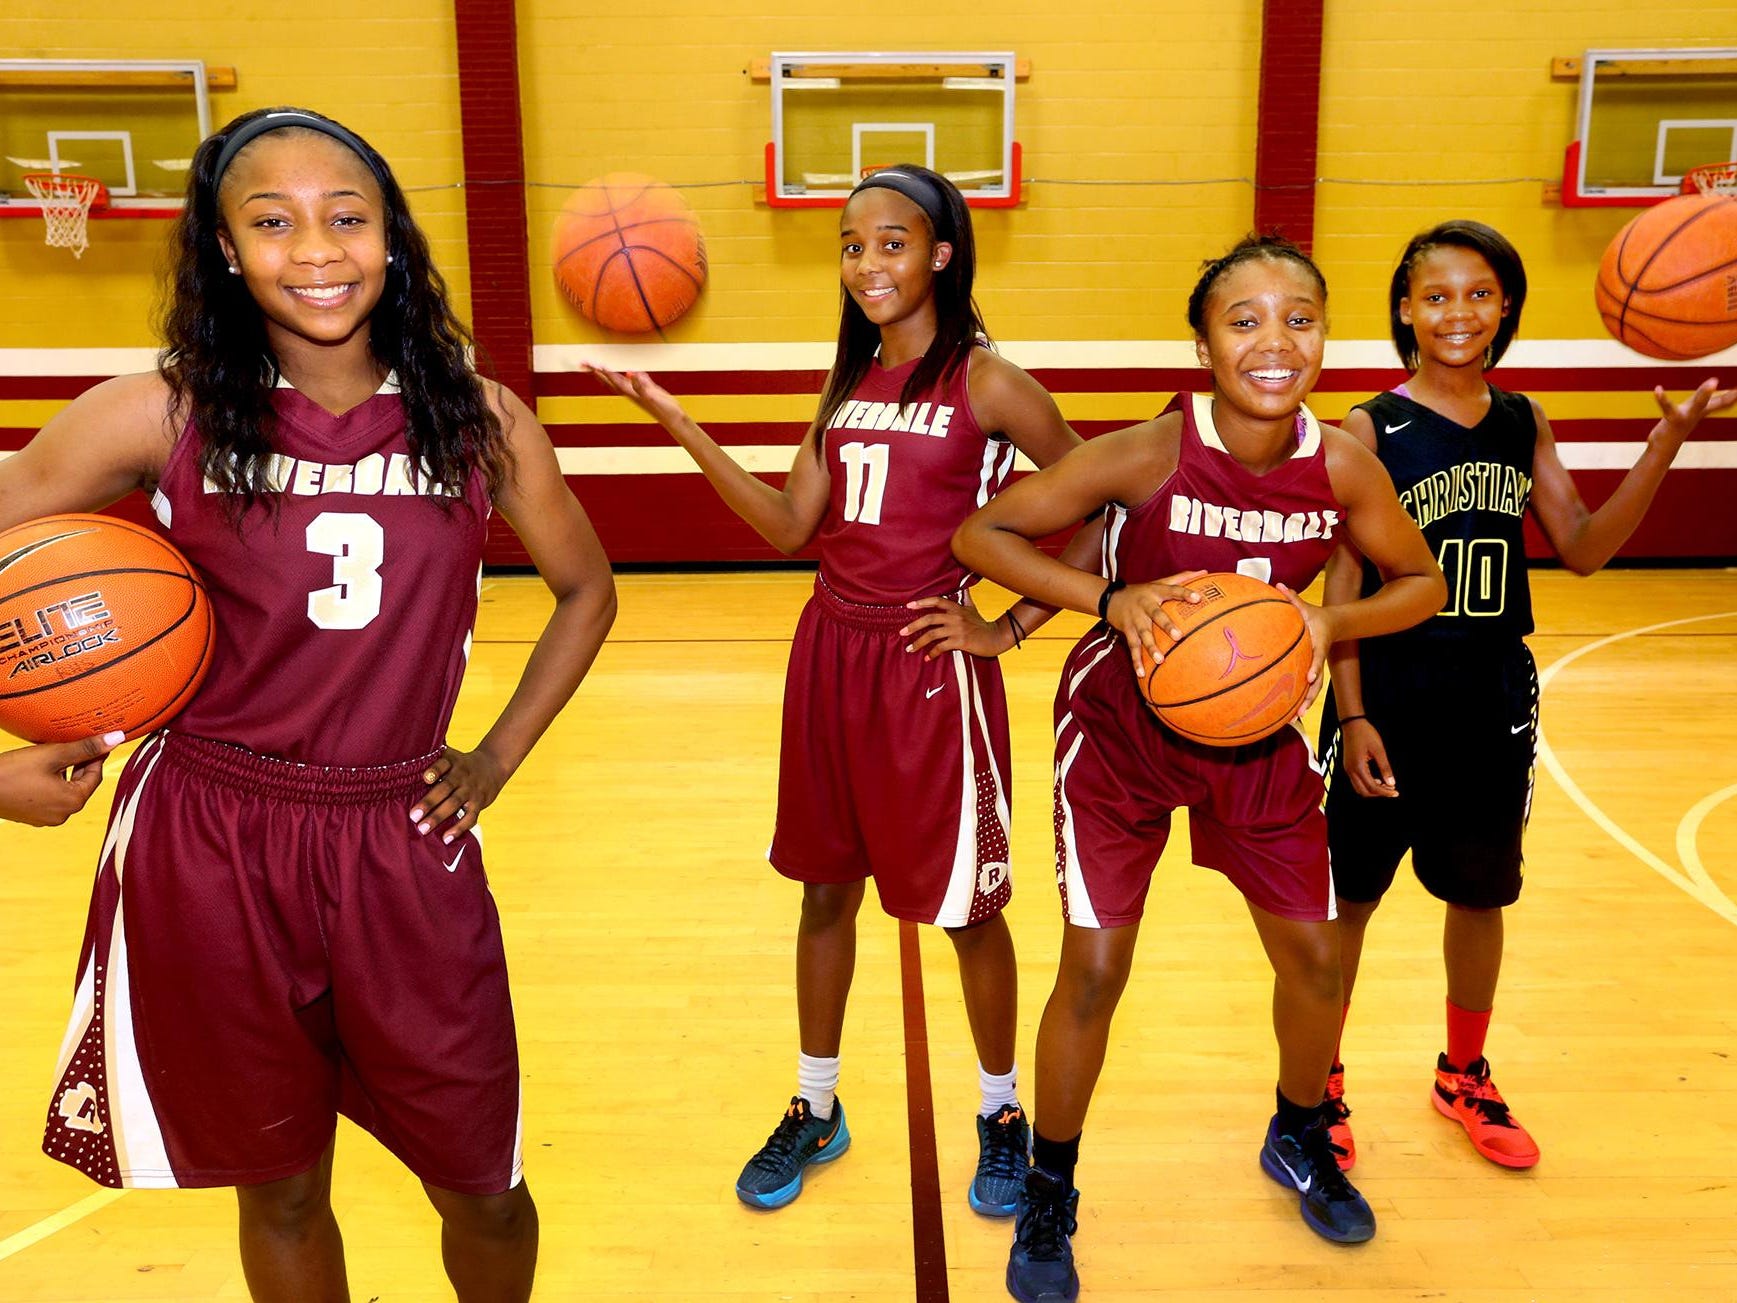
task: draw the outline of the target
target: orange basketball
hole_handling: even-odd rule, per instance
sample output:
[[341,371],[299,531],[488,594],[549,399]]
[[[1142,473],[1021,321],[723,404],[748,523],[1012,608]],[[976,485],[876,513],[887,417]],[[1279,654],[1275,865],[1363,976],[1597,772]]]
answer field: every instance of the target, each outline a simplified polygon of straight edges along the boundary
[[1269,736],[1296,718],[1308,686],[1306,677],[1313,658],[1312,642],[1301,613],[1276,589],[1256,579],[1236,573],[1214,573],[1187,585],[1202,595],[1202,602],[1166,601],[1163,608],[1184,636],[1174,643],[1162,629],[1154,629],[1164,660],[1155,667],[1147,660],[1143,689],[1146,701],[1164,723],[1185,738],[1211,745],[1240,745]]
[[611,331],[645,334],[671,324],[694,304],[706,280],[707,266],[703,236],[697,219],[678,191],[653,177],[632,173],[612,173],[590,181],[568,198],[554,224],[553,259],[557,282],[586,318]]
[[1737,197],[1716,194],[1680,196],[1651,207],[1628,223],[1611,242],[1602,258],[1594,293],[1605,326],[1614,337],[1639,352],[1655,358],[1679,360],[1701,357],[1737,343]]
[[67,741],[117,730],[136,737],[165,723],[184,707],[203,681],[211,655],[213,632],[210,604],[203,584],[179,552],[151,530],[116,519],[92,515],[60,515],[35,520],[0,533],[0,728],[30,742]]

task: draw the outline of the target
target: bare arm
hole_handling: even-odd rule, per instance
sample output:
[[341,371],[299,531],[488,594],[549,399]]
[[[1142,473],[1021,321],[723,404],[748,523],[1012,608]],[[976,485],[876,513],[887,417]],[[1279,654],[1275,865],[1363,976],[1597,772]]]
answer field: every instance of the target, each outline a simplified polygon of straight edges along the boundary
[[463,810],[444,830],[444,841],[451,842],[474,825],[482,809],[492,802],[579,685],[596,656],[616,614],[616,597],[609,563],[585,513],[564,482],[550,439],[534,415],[510,392],[500,390],[496,402],[508,427],[515,472],[496,497],[496,506],[518,533],[539,573],[556,599],[554,610],[539,637],[510,700],[474,751],[461,752],[449,747],[425,776],[431,786],[412,815],[425,833]]
[[51,419],[25,448],[0,462],[0,529],[53,513],[94,511],[115,501],[131,490],[156,484],[173,444],[167,383],[155,372],[116,377],[86,391]]
[[1531,507],[1551,544],[1567,568],[1586,576],[1602,568],[1638,527],[1681,446],[1705,415],[1737,405],[1737,389],[1717,390],[1717,381],[1709,379],[1680,404],[1672,404],[1661,386],[1653,392],[1663,414],[1647,437],[1645,450],[1608,500],[1595,511],[1588,511],[1558,454],[1550,426],[1541,408],[1533,402],[1537,431],[1532,476]]
[[670,394],[641,372],[615,372],[594,364],[583,367],[616,393],[634,402],[662,425],[691,456],[728,506],[773,546],[790,556],[810,542],[826,512],[829,484],[827,469],[815,450],[819,432],[811,427],[800,446],[783,489],[775,488],[741,466],[696,423]]

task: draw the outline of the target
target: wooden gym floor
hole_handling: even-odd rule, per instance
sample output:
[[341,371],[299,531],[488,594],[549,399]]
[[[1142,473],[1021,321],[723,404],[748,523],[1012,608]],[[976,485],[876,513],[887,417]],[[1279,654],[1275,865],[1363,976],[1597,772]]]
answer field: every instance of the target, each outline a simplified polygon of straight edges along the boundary
[[[1137,971],[1123,1004],[1082,1154],[1079,1259],[1089,1300],[1708,1300],[1737,1298],[1737,667],[1737,573],[1677,570],[1535,575],[1546,748],[1529,840],[1528,889],[1509,919],[1509,954],[1489,1050],[1505,1092],[1543,1146],[1543,1164],[1526,1174],[1487,1165],[1426,1100],[1442,1021],[1441,910],[1405,875],[1374,924],[1345,1051],[1359,1147],[1357,1179],[1381,1222],[1373,1244],[1345,1250],[1315,1238],[1255,1162],[1275,1075],[1269,974],[1238,896],[1218,875],[1188,866],[1180,836],[1159,871]],[[933,931],[920,936],[930,1070],[939,1192],[917,1179],[918,1223],[938,1230],[917,1262],[899,929],[867,905],[842,1080],[855,1144],[785,1211],[758,1215],[737,1203],[730,1185],[794,1088],[793,934],[798,892],[766,867],[786,642],[810,579],[794,573],[622,577],[620,619],[593,675],[485,821],[491,876],[504,918],[523,1050],[527,1173],[543,1217],[539,1298],[553,1300],[999,1300],[1010,1229],[967,1210],[976,1078],[950,947]],[[0,987],[6,1007],[0,1089],[0,1301],[244,1299],[228,1191],[104,1193],[39,1155],[37,1146],[107,796],[66,830],[0,829]],[[1029,1075],[1035,1022],[1051,981],[1060,922],[1049,870],[1049,705],[1059,664],[1080,622],[1066,618],[1006,659],[1016,758],[1013,925],[1021,954],[1022,1061]],[[358,1301],[444,1298],[435,1219],[412,1178],[346,1123],[335,1191]],[[513,684],[546,605],[534,578],[489,581],[454,739],[473,742]]]

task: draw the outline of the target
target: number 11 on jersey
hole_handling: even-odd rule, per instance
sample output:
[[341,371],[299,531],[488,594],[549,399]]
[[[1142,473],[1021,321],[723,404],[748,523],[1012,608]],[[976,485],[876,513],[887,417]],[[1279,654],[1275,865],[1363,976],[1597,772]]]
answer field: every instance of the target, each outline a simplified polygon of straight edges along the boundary
[[858,441],[841,445],[837,451],[846,473],[844,493],[844,517],[846,521],[874,525],[879,525],[888,469],[889,447],[884,444],[868,444]]

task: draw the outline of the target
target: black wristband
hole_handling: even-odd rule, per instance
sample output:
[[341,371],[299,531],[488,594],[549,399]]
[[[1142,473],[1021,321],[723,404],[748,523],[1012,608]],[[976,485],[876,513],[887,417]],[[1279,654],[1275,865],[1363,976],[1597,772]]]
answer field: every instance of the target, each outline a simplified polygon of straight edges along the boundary
[[1004,614],[1009,624],[1014,641],[1014,648],[1018,650],[1027,636],[1026,632],[1015,616],[1012,608],[1009,608]]
[[1358,720],[1368,720],[1368,715],[1359,713],[1339,717],[1337,723],[1341,726],[1346,723]]
[[1108,623],[1108,609],[1109,603],[1114,594],[1125,587],[1125,581],[1118,579],[1109,579],[1097,602],[1097,611],[1100,619]]

